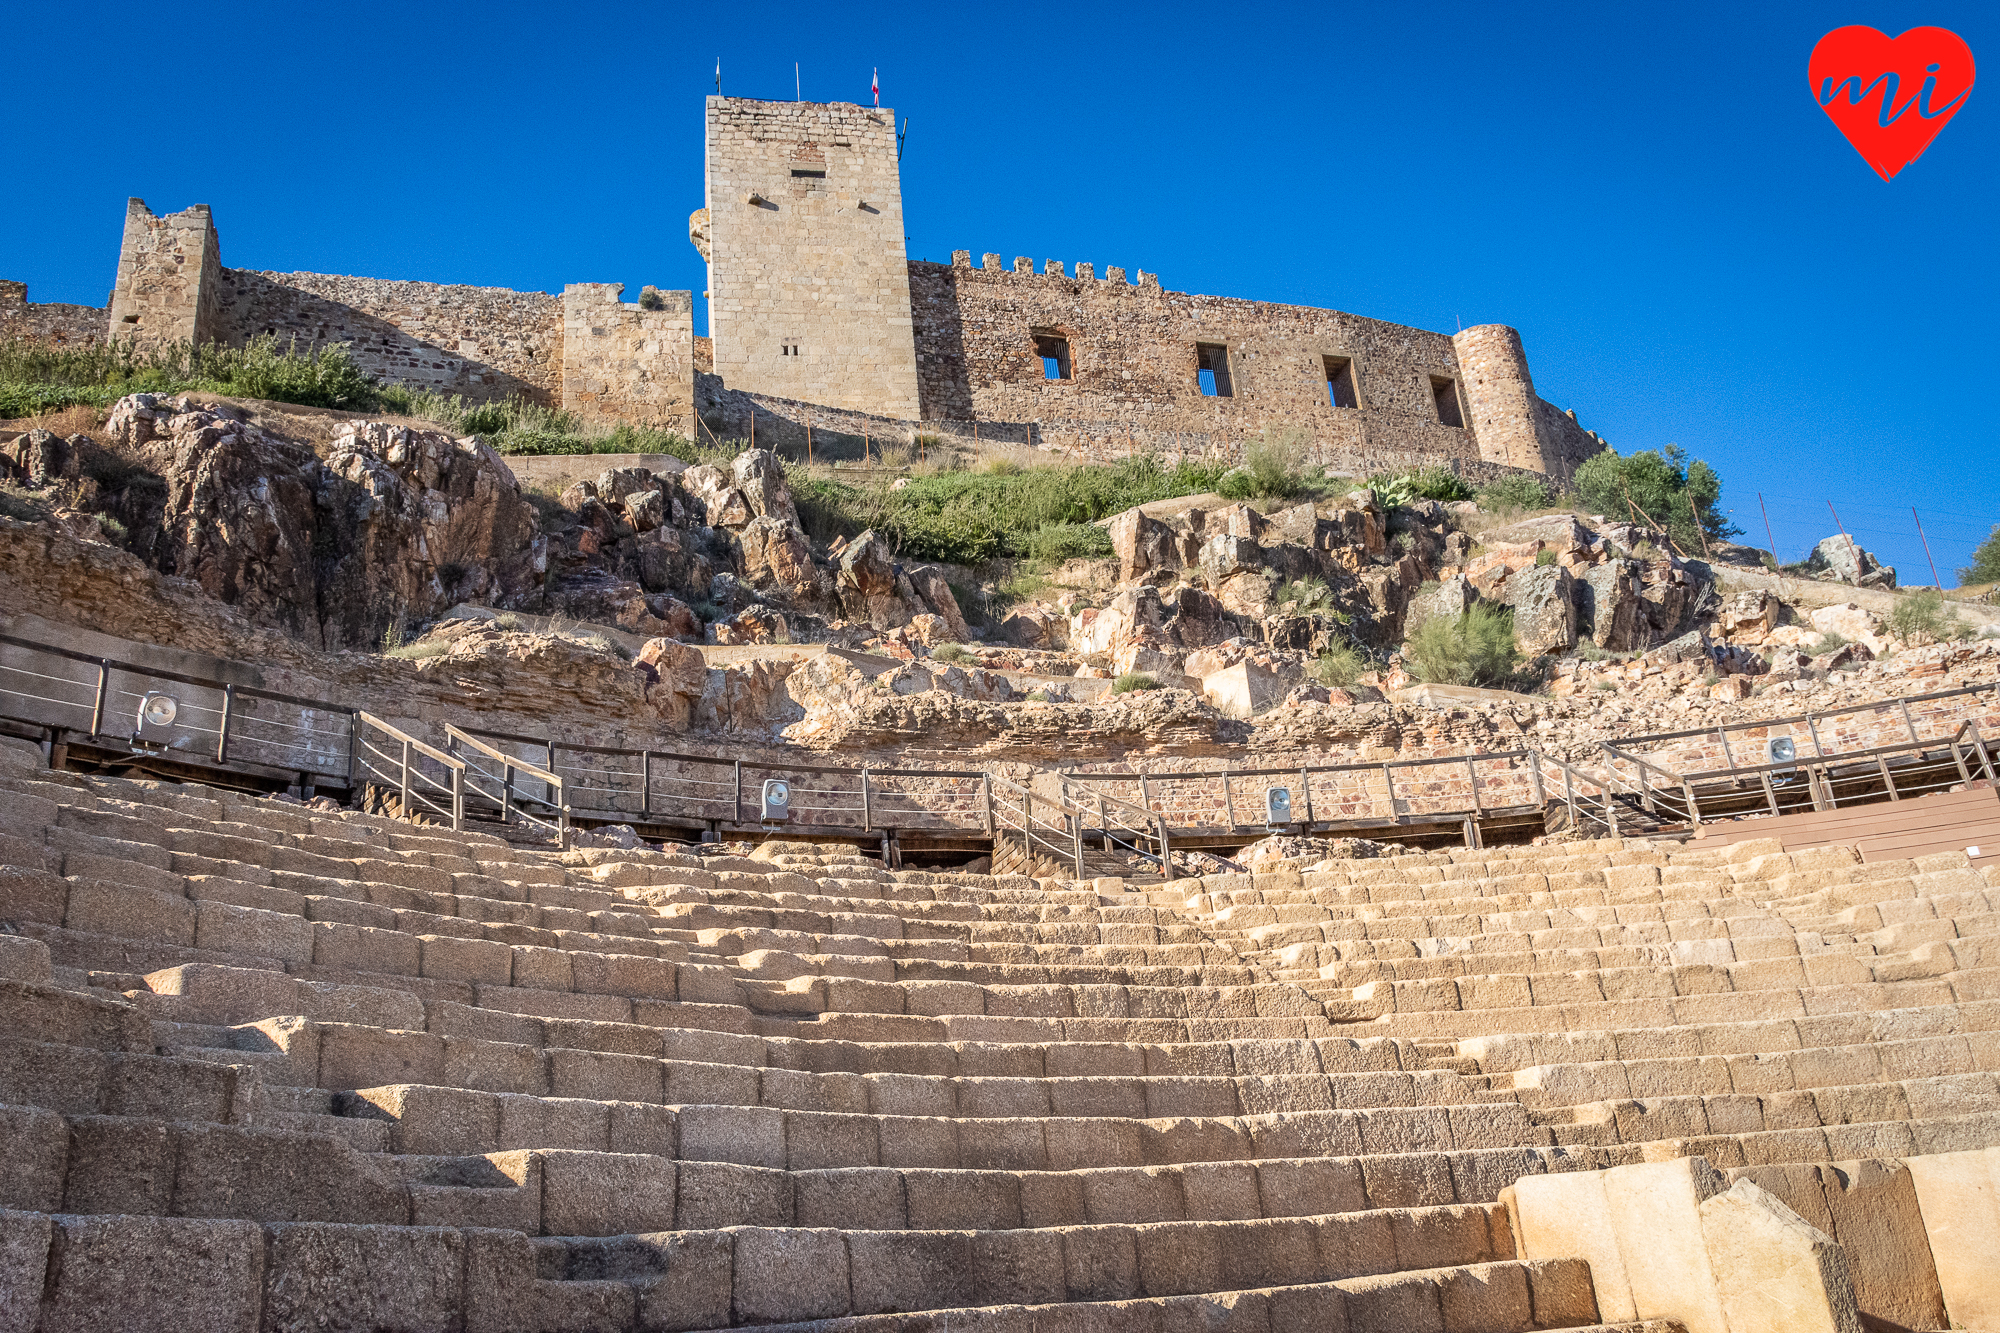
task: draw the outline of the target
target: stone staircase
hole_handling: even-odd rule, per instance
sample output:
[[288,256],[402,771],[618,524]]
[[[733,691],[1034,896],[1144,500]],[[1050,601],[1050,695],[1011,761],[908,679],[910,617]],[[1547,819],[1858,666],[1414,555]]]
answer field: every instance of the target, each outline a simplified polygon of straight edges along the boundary
[[0,1126],[0,1309],[39,1301],[40,1327],[587,1329],[1432,1330],[1449,1333],[1601,1326],[1589,1267],[1577,1258],[1524,1258],[1502,1193],[1520,1179],[1699,1153],[1741,1169],[2000,1143],[2000,1011],[1981,952],[1995,890],[1961,864],[1876,868],[1740,848],[1722,856],[1615,842],[1359,862],[1110,893],[1060,878],[889,871],[855,854],[770,842],[753,857],[596,849],[565,854],[224,792],[52,773],[0,750]]

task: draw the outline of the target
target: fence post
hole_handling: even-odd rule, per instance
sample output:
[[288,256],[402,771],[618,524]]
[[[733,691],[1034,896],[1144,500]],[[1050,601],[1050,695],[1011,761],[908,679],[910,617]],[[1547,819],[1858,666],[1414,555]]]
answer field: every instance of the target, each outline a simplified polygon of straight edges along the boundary
[[1967,725],[1970,729],[1979,754],[1981,767],[1987,781],[1991,782],[1995,780],[1995,772],[1988,748],[1979,730],[1976,721],[1968,720]]
[[1077,880],[1082,881],[1085,877],[1082,831],[1082,817],[1081,812],[1066,816],[1071,830],[1073,842],[1073,858]]
[[228,742],[233,718],[234,685],[231,683],[224,686],[224,704],[218,734],[216,761],[219,765],[226,762]]
[[407,818],[411,817],[410,804],[410,783],[409,768],[410,742],[405,739],[401,744],[401,758],[399,799],[401,803],[403,816]]
[[515,769],[513,763],[503,760],[501,803],[501,822],[503,826],[511,822],[512,802],[514,791],[514,781]]
[[464,768],[455,766],[451,769],[452,827],[454,832],[462,831],[464,819]]
[[92,712],[90,733],[93,738],[101,734],[103,718],[108,690],[108,676],[111,665],[110,658],[101,659]]
[[1919,743],[1919,735],[1909,708],[1907,701],[1899,701],[1902,713],[1909,735],[1910,741],[1914,744]]
[[651,813],[650,797],[651,785],[651,770],[653,754],[650,750],[642,750],[642,816],[650,821]]
[[1305,819],[1305,825],[1301,831],[1309,834],[1313,820],[1309,782],[1309,770],[1302,765],[1300,779],[1301,792]]
[[1538,753],[1530,751],[1531,757],[1530,770],[1536,803],[1545,807],[1547,803],[1546,793],[1540,763],[1541,757]]
[[1226,825],[1233,830],[1236,826],[1236,820],[1233,807],[1233,791],[1229,773],[1226,769],[1222,775],[1223,788],[1225,799]]
[[991,772],[981,772],[985,829],[989,836],[996,836],[996,827]]
[[865,765],[861,769],[860,781],[862,801],[863,831],[868,831],[872,827],[871,818],[871,809],[868,771]]
[[348,773],[350,796],[352,798],[354,788],[360,777],[358,750],[361,724],[359,720],[359,710],[349,709]]
[[1892,802],[1900,801],[1900,796],[1895,786],[1893,777],[1887,764],[1885,756],[1877,754],[1878,771],[1883,780],[1886,792]]
[[1170,882],[1176,878],[1171,858],[1167,822],[1162,814],[1157,820],[1157,832],[1163,880]]
[[1470,783],[1472,803],[1475,816],[1483,812],[1480,796],[1479,781],[1477,776],[1473,758],[1469,755],[1464,759]]
[[1694,789],[1689,782],[1684,781],[1683,786],[1685,798],[1687,803],[1690,820],[1693,826],[1699,828],[1702,822]]
[[743,823],[742,806],[742,760],[734,760],[733,821],[739,824]]
[[1382,768],[1387,794],[1389,820],[1393,823],[1398,818],[1395,806],[1396,800],[1394,789],[1392,766],[1390,762],[1384,762]]

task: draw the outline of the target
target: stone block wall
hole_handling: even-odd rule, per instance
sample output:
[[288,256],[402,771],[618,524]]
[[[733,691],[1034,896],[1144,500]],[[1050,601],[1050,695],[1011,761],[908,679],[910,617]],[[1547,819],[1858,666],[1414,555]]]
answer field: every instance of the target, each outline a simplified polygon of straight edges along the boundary
[[25,282],[0,280],[0,338],[30,338],[66,343],[100,342],[105,338],[109,311],[105,308],[59,303],[32,304],[27,300],[28,288]]
[[220,310],[214,337],[234,345],[264,333],[306,344],[347,343],[362,368],[388,381],[485,402],[519,395],[550,404],[562,399],[563,353],[562,298],[542,292],[306,273],[280,273],[224,269],[217,278]]
[[203,343],[217,338],[221,271],[218,237],[207,205],[195,205],[178,213],[157,216],[137,197],[129,199],[109,322],[110,337],[133,340],[141,346],[161,346],[179,342]]
[[561,297],[562,406],[589,418],[690,431],[693,410],[694,348],[691,292],[660,292],[664,307],[653,311],[620,300],[622,284],[570,284]]
[[919,395],[893,111],[887,108],[711,97],[707,100],[706,229],[714,371],[734,389],[907,420],[919,417]]
[[[1048,261],[1040,274],[1026,258],[1007,267],[992,253],[976,269],[962,250],[950,266],[920,261],[911,265],[919,374],[926,420],[1035,424],[1037,437],[1060,448],[1117,454],[1143,448],[1232,458],[1264,430],[1300,426],[1312,439],[1313,460],[1363,473],[1410,463],[1484,459],[1473,431],[1441,421],[1435,385],[1457,394],[1461,371],[1451,337],[1335,311],[1168,291],[1144,272],[1134,284],[1119,267],[1097,278],[1092,265]],[[1204,346],[1222,363],[1230,394],[1205,396],[1198,377]],[[1047,379],[1037,336],[1066,343],[1069,378]],[[1334,406],[1329,393],[1329,367],[1347,366],[1356,406]]]

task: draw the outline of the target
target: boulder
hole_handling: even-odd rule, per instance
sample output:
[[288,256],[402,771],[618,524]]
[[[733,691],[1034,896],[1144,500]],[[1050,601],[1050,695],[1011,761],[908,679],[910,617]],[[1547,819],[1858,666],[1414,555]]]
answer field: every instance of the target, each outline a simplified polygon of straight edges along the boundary
[[1207,538],[1200,549],[1198,560],[1200,572],[1211,588],[1219,588],[1235,575],[1261,570],[1264,564],[1264,552],[1256,539],[1222,531]]
[[1761,549],[1724,541],[1715,541],[1710,544],[1707,554],[1712,562],[1738,566],[1762,568],[1771,557]]
[[1283,703],[1297,676],[1287,677],[1250,662],[1244,661],[1202,677],[1200,684],[1202,695],[1225,716],[1247,719]]
[[1479,599],[1468,580],[1460,576],[1441,580],[1434,590],[1425,594],[1412,596],[1405,610],[1404,625],[1405,638],[1415,634],[1425,622],[1434,617],[1443,617],[1454,620],[1464,615]]
[[635,532],[644,533],[661,527],[669,518],[667,502],[663,493],[659,488],[627,495],[624,506],[629,522]]
[[1372,491],[1361,489],[1346,494],[1329,502],[1324,511],[1329,520],[1339,525],[1342,533],[1336,545],[1361,547],[1370,557],[1387,553],[1386,519]]
[[1642,609],[1633,562],[1613,560],[1588,570],[1574,585],[1580,630],[1598,647],[1613,652],[1626,652],[1641,649],[1651,642],[1650,625]]
[[1847,536],[1835,534],[1820,541],[1806,561],[1806,569],[1809,576],[1826,581],[1842,582],[1865,588],[1895,588],[1897,575],[1893,568],[1880,565],[1876,558]]
[[798,516],[788,488],[784,466],[775,454],[768,450],[754,449],[738,455],[732,465],[734,487],[741,493],[753,516],[775,518],[793,526],[798,526]]
[[783,615],[768,606],[750,606],[726,619],[712,623],[707,629],[717,645],[783,644],[791,642],[789,627]]
[[1738,594],[1716,612],[1714,630],[1719,635],[1741,643],[1754,645],[1762,642],[1777,625],[1782,609],[1780,600],[1767,590],[1748,590]]
[[932,564],[912,568],[907,571],[908,582],[920,609],[919,614],[928,614],[942,621],[944,626],[945,641],[964,642],[970,635],[954,592],[943,570]]
[[1597,538],[1572,515],[1565,513],[1547,515],[1488,530],[1482,534],[1482,540],[1489,547],[1535,543],[1559,555],[1565,552],[1584,550],[1592,545]]
[[1879,617],[1853,603],[1815,608],[1807,614],[1807,621],[1819,635],[1836,634],[1853,643],[1864,645],[1872,656],[1881,655],[1890,647],[1890,641],[1885,634]]
[[1537,540],[1520,543],[1488,543],[1484,552],[1467,560],[1463,573],[1482,596],[1495,600],[1505,600],[1499,593],[1500,586],[1517,572],[1535,567],[1542,549],[1542,543]]
[[1218,601],[1225,610],[1237,616],[1260,620],[1271,610],[1272,580],[1259,570],[1245,570],[1230,576],[1214,589]]
[[1179,536],[1171,526],[1148,516],[1136,507],[1114,516],[1107,524],[1115,555],[1119,562],[1119,582],[1135,582],[1156,571],[1173,572],[1181,566]]
[[1188,585],[1182,585],[1171,592],[1172,614],[1166,625],[1175,641],[1185,648],[1197,648],[1223,641],[1239,632],[1237,625],[1219,599],[1212,594]]
[[829,590],[826,577],[813,560],[811,545],[802,530],[777,515],[760,515],[744,525],[739,535],[742,553],[742,579],[745,584],[761,592],[779,594],[797,608],[813,608],[823,603]]
[[683,727],[687,726],[694,706],[701,698],[707,686],[708,668],[700,649],[671,638],[653,638],[643,646],[636,659],[637,666],[649,676],[648,699],[663,699],[668,703],[672,723]]
[[[45,429],[31,429],[9,444],[0,447],[0,476],[10,477],[31,488],[38,488],[77,474],[78,447]],[[87,437],[74,437],[81,442]]]
[[1503,601],[1514,609],[1515,640],[1521,651],[1529,656],[1556,655],[1568,652],[1577,643],[1577,623],[1573,579],[1567,570],[1555,565],[1526,568],[1510,577],[1504,586]]

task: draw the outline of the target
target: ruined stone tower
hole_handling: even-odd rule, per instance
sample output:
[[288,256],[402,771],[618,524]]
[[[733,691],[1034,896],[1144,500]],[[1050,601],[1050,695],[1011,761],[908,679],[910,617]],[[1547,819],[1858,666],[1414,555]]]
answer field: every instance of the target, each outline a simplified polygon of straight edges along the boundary
[[204,343],[218,336],[217,319],[221,298],[219,240],[208,205],[196,205],[178,213],[156,216],[140,198],[130,197],[110,311],[109,336],[118,339],[130,339],[142,346],[158,346],[177,342]]
[[892,109],[859,106],[709,97],[706,108],[706,187],[710,315],[715,371],[731,388],[906,420],[920,416],[904,224]]

